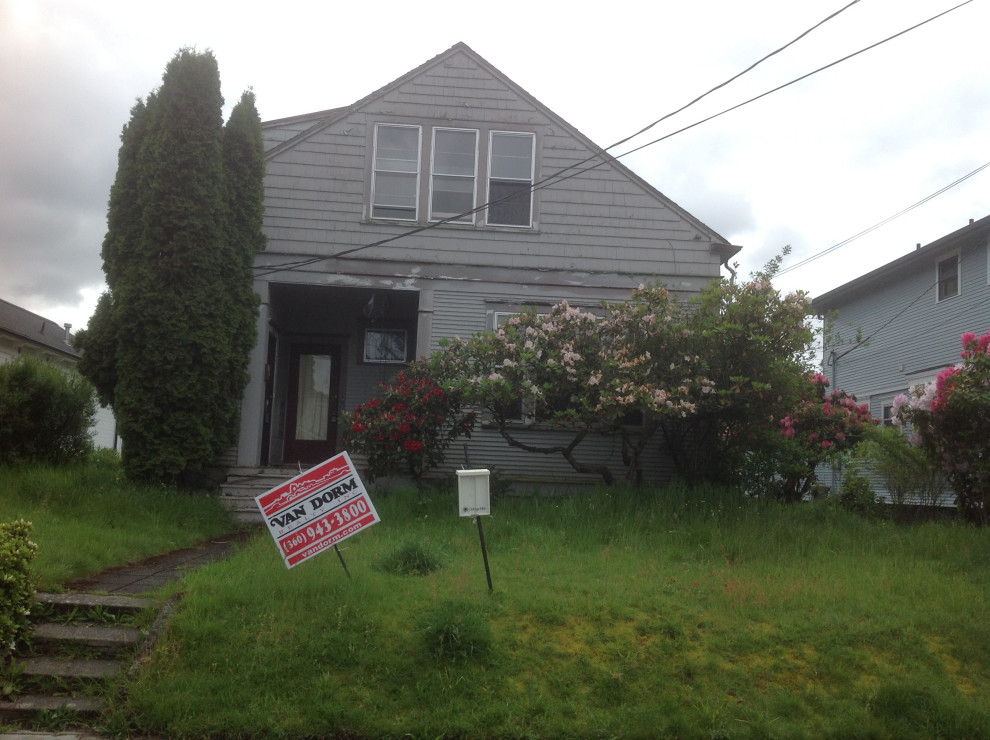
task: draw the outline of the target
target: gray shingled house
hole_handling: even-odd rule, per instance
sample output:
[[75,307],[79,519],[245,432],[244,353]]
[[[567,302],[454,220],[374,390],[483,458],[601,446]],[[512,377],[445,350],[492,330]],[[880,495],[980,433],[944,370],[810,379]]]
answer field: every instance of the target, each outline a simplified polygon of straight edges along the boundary
[[[235,478],[254,467],[316,463],[339,450],[341,413],[374,396],[378,382],[390,379],[405,362],[436,350],[439,340],[494,328],[501,317],[528,306],[547,307],[562,300],[586,307],[629,299],[631,288],[658,279],[684,298],[695,294],[740,250],[610,156],[462,43],[457,45],[350,106],[263,123],[267,249],[257,256],[255,289],[261,298],[257,345],[250,361],[251,379],[244,396]],[[510,450],[496,433],[483,430],[471,440],[472,463],[494,463],[518,480],[589,481],[561,461]],[[611,439],[584,442],[596,456],[619,456]],[[656,460],[652,474],[663,476],[663,462]],[[534,427],[530,434],[552,434]]]

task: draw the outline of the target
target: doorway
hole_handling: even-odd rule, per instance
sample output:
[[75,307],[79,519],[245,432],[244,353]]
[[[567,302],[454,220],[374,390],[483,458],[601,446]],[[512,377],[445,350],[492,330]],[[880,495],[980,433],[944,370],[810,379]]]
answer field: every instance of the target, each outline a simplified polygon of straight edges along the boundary
[[299,463],[305,466],[319,463],[336,453],[337,423],[341,369],[339,346],[327,344],[297,344],[290,347],[289,381],[286,417],[286,430],[284,459],[286,463]]

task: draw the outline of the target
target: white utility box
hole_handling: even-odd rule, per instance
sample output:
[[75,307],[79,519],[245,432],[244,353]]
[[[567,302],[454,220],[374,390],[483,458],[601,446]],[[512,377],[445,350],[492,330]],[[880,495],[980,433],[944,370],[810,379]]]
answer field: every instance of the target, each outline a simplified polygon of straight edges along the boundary
[[490,515],[490,471],[486,469],[476,469],[474,470],[457,470],[459,501],[459,516],[469,516]]

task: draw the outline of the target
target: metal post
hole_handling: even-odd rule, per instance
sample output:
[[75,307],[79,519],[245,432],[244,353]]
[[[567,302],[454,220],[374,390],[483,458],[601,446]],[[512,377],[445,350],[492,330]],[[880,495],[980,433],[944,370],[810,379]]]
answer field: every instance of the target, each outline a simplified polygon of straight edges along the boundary
[[351,578],[345,562],[342,556],[341,552],[336,544],[334,544],[333,548],[337,555],[345,573],[349,579]]
[[489,592],[492,592],[493,588],[483,532],[480,516],[476,516],[475,519],[477,524],[480,542]]

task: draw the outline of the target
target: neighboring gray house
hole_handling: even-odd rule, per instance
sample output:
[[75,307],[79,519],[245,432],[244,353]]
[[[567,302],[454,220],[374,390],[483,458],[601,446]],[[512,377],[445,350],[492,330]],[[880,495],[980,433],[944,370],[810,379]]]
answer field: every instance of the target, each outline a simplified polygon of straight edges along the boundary
[[[240,467],[314,464],[340,450],[340,414],[375,396],[378,382],[389,380],[404,363],[435,351],[441,339],[492,329],[503,315],[565,301],[584,307],[628,299],[636,286],[659,279],[682,297],[694,296],[740,250],[611,157],[465,45],[459,44],[350,106],[264,123],[266,250],[256,257],[255,288],[261,299],[257,344],[250,361],[250,381],[244,396],[237,462]],[[518,480],[595,481],[575,473],[563,461],[511,450],[493,430],[482,430],[470,441],[472,464],[494,463]],[[585,454],[621,462],[615,440],[601,438],[581,443]],[[451,471],[463,462],[459,450],[448,459]],[[562,171],[566,176],[543,187],[533,187]],[[656,460],[651,475],[665,474]],[[527,434],[548,435],[548,430],[534,429]]]
[[[817,315],[835,315],[834,325],[840,339],[824,346],[823,373],[829,377],[831,386],[855,394],[860,402],[868,402],[872,415],[889,425],[893,397],[916,385],[934,380],[939,371],[960,361],[960,335],[966,331],[982,334],[990,328],[990,215],[970,224],[906,255],[812,300]],[[867,341],[857,341],[857,332]]]
[[[23,355],[36,355],[65,370],[73,369],[80,359],[80,353],[71,346],[71,324],[59,324],[6,301],[0,298],[0,363],[11,361]],[[116,432],[115,421],[111,410],[98,407],[91,434],[96,446],[102,448],[116,448]]]

